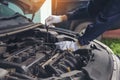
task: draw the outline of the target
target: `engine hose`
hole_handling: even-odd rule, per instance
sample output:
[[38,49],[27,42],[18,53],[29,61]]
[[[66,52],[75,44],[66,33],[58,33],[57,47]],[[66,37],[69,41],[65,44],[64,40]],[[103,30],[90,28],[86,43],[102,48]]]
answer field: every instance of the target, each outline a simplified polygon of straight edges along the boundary
[[72,71],[75,67],[73,63],[66,59],[65,61],[64,59],[64,63],[68,66],[69,66]]
[[21,80],[16,77],[10,76],[6,76],[4,80]]
[[[58,63],[58,68],[65,72],[68,72],[72,70],[76,69],[77,64],[75,59],[72,59],[72,61],[69,59],[63,59],[63,61],[62,59],[60,63]],[[72,57],[71,56],[71,58],[72,58]],[[74,62],[76,63],[73,63]]]
[[28,76],[23,74],[17,73],[10,73],[11,76],[14,76],[24,79],[34,80],[34,78]]
[[56,70],[59,75],[64,73],[62,70],[58,69],[56,69]]
[[66,59],[70,61],[73,65],[77,65],[78,64],[77,60],[73,57],[66,57]]
[[59,63],[58,66],[58,68],[64,72],[68,72],[68,66],[64,65],[66,64]]
[[27,70],[20,65],[15,63],[4,61],[0,61],[0,67],[3,68],[15,68],[18,72],[25,73],[26,71]]

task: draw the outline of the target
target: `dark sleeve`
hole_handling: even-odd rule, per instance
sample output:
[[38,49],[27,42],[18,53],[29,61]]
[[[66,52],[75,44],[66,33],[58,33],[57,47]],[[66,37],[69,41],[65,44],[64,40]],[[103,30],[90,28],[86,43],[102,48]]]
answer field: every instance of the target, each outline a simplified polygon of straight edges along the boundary
[[96,21],[92,24],[88,25],[88,26],[83,36],[79,37],[78,38],[79,41],[81,45],[85,45],[90,43],[89,42],[93,40],[103,33],[107,30],[111,28],[114,28],[119,26],[120,24],[120,7],[119,3],[120,5],[120,0],[110,0],[112,1],[108,3],[108,6],[107,4],[103,11],[99,12],[99,14],[96,19]]
[[72,20],[83,19],[89,17],[88,8],[86,5],[85,7],[81,7],[77,8],[74,10],[70,12],[69,12],[66,14],[68,18],[68,20]]
[[72,20],[81,19],[90,18],[94,18],[98,15],[99,11],[103,10],[104,6],[106,6],[106,4],[109,3],[107,2],[111,0],[91,0],[87,3],[89,4],[84,5],[86,6],[76,8],[76,9],[70,12],[69,12],[66,14],[68,18],[68,20]]

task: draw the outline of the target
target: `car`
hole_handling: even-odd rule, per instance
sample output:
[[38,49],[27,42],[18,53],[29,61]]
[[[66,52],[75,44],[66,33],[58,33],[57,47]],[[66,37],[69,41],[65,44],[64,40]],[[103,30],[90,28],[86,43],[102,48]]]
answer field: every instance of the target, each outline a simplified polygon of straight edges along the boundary
[[[27,18],[18,12],[16,12],[10,8],[9,9],[9,4],[11,3],[16,5],[21,8],[22,8],[23,12],[32,13],[32,14],[36,12],[44,2],[41,2],[41,0],[37,0],[39,3],[40,1],[39,6],[35,7],[37,9],[31,8],[37,5],[29,5],[29,3],[31,4],[35,4],[33,0],[3,0],[1,1],[0,2],[0,79],[3,80],[118,80],[120,79],[119,74],[120,76],[119,70],[120,72],[120,61],[118,56],[114,55],[111,49],[102,43],[96,40],[90,42],[90,44],[85,46],[84,48],[80,48],[74,51],[70,50],[63,50],[59,48],[60,47],[55,44],[57,43],[65,41],[71,41],[75,42],[77,40],[76,38],[77,32],[74,32],[69,30],[58,28],[50,28],[47,32],[45,24],[40,23],[33,23],[32,20]],[[28,6],[27,8],[22,6]]]

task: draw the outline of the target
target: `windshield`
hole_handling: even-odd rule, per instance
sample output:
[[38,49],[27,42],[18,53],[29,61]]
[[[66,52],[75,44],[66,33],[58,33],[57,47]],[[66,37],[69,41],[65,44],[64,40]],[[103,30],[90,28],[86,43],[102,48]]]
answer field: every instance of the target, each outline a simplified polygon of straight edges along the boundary
[[[11,17],[15,15],[17,13],[18,13],[32,20],[32,18],[33,14],[24,14],[24,13],[21,8],[14,4],[10,2],[8,2],[8,5],[5,5],[0,3],[0,18],[6,17],[4,18],[9,17]],[[39,13],[40,15],[39,10],[37,13],[36,11],[34,18],[33,17],[33,22],[36,23],[40,22],[40,18],[39,20],[40,16]]]
[[7,5],[0,4],[0,17],[9,17],[13,16],[16,12],[6,6]]

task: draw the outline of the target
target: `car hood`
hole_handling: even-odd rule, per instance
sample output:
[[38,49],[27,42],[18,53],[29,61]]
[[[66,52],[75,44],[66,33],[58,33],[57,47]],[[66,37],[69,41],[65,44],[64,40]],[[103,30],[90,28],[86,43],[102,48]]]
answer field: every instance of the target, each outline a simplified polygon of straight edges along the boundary
[[43,24],[39,23],[34,23],[30,20],[22,15],[18,13],[14,14],[13,16],[7,17],[0,17],[0,37],[6,36],[7,34],[7,36],[10,35],[22,32],[28,30],[35,28]]
[[32,14],[39,10],[42,5],[45,1],[46,0],[6,0],[15,4],[21,8],[25,14],[29,13],[27,14]]
[[[0,25],[1,23],[0,28],[0,37],[3,37],[7,35],[10,35],[25,31],[31,29],[35,28],[41,25],[41,23],[36,24],[34,23],[29,19],[22,15],[18,13],[13,14],[15,15],[9,16],[0,16]],[[38,11],[40,7],[41,7],[45,0],[5,0],[5,1],[11,2],[15,4],[21,8],[24,12],[25,14],[29,13],[27,14],[33,14],[37,11]],[[4,2],[4,0],[3,0],[3,4]]]

